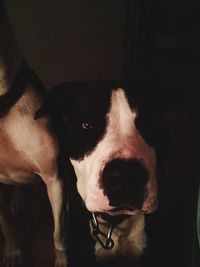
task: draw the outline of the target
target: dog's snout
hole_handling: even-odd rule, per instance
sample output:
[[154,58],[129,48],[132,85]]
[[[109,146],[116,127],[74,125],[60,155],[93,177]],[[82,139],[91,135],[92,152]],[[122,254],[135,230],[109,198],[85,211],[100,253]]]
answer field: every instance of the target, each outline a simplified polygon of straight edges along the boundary
[[123,180],[121,174],[118,172],[114,172],[109,174],[108,173],[107,181],[107,185],[110,189],[111,190],[113,191],[120,190],[120,189],[122,185]]
[[139,160],[133,159],[129,160],[125,159],[115,159],[107,163],[103,171],[101,179],[102,189],[103,187],[104,192],[108,197],[111,206],[126,205],[137,205],[138,207],[139,202],[142,203],[144,198],[145,192],[145,185],[148,179],[148,172],[141,162]]
[[137,160],[131,160],[115,159],[108,163],[105,167],[103,173],[103,181],[104,185],[108,187],[112,190],[114,191],[124,189],[132,185],[136,186],[140,186],[144,185],[147,180],[147,172],[146,170],[141,163]]

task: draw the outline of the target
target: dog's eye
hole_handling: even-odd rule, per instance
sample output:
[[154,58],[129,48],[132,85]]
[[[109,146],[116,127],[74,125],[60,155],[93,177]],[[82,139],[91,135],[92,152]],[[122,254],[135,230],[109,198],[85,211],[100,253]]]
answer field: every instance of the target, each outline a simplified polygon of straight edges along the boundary
[[83,124],[81,125],[82,129],[86,130],[90,130],[94,128],[94,126],[90,123],[87,121],[81,123]]

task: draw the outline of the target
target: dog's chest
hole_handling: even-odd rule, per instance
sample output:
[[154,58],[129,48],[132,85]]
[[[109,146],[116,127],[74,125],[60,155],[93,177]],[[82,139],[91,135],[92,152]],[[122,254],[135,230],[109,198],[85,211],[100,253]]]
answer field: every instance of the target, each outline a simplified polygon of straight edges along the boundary
[[[0,151],[5,151],[5,153],[1,153],[0,160],[0,183],[9,184],[15,184],[20,183],[24,184],[29,183],[34,183],[38,181],[39,177],[35,174],[33,173],[34,167],[31,162],[32,161],[28,161],[22,157],[22,155],[13,150],[12,153],[7,154],[7,153],[4,146],[4,149]],[[1,149],[1,144],[0,147]]]
[[5,184],[28,183],[33,183],[38,181],[38,175],[35,174],[36,167],[34,162],[30,155],[30,154],[33,149],[32,147],[37,146],[36,142],[34,143],[35,138],[38,134],[39,125],[34,119],[34,113],[41,104],[41,100],[37,96],[34,90],[31,88],[26,90],[19,100],[12,106],[5,116],[0,119],[0,182]]
[[7,185],[24,184],[36,183],[40,181],[40,179],[37,175],[32,173],[28,171],[27,172],[22,170],[17,170],[13,168],[14,169],[6,170],[6,172],[4,168],[4,170],[0,169],[0,183],[7,184]]

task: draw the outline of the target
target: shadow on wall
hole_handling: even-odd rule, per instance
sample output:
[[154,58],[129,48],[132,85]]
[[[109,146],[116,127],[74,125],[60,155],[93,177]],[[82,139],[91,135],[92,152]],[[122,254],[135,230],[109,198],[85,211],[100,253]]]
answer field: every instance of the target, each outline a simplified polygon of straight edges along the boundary
[[125,7],[127,1],[113,0],[106,1],[80,0],[72,0],[70,1],[62,0],[58,2],[54,0],[30,0],[28,1],[24,0],[16,1],[6,0],[5,3],[16,37],[27,60],[48,87],[52,86],[65,80],[86,80],[115,79],[121,76],[123,64],[124,28],[125,18]]

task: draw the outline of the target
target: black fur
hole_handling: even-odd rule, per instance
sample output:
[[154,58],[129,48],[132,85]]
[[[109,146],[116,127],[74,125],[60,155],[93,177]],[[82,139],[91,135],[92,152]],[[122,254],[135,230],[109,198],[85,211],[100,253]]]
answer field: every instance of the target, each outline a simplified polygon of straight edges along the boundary
[[0,97],[0,118],[4,116],[5,116],[8,111],[17,101],[22,95],[28,85],[33,85],[43,97],[47,94],[45,88],[42,83],[38,77],[30,67],[25,63],[23,63],[17,75],[10,88],[8,88],[8,92],[4,95]]

